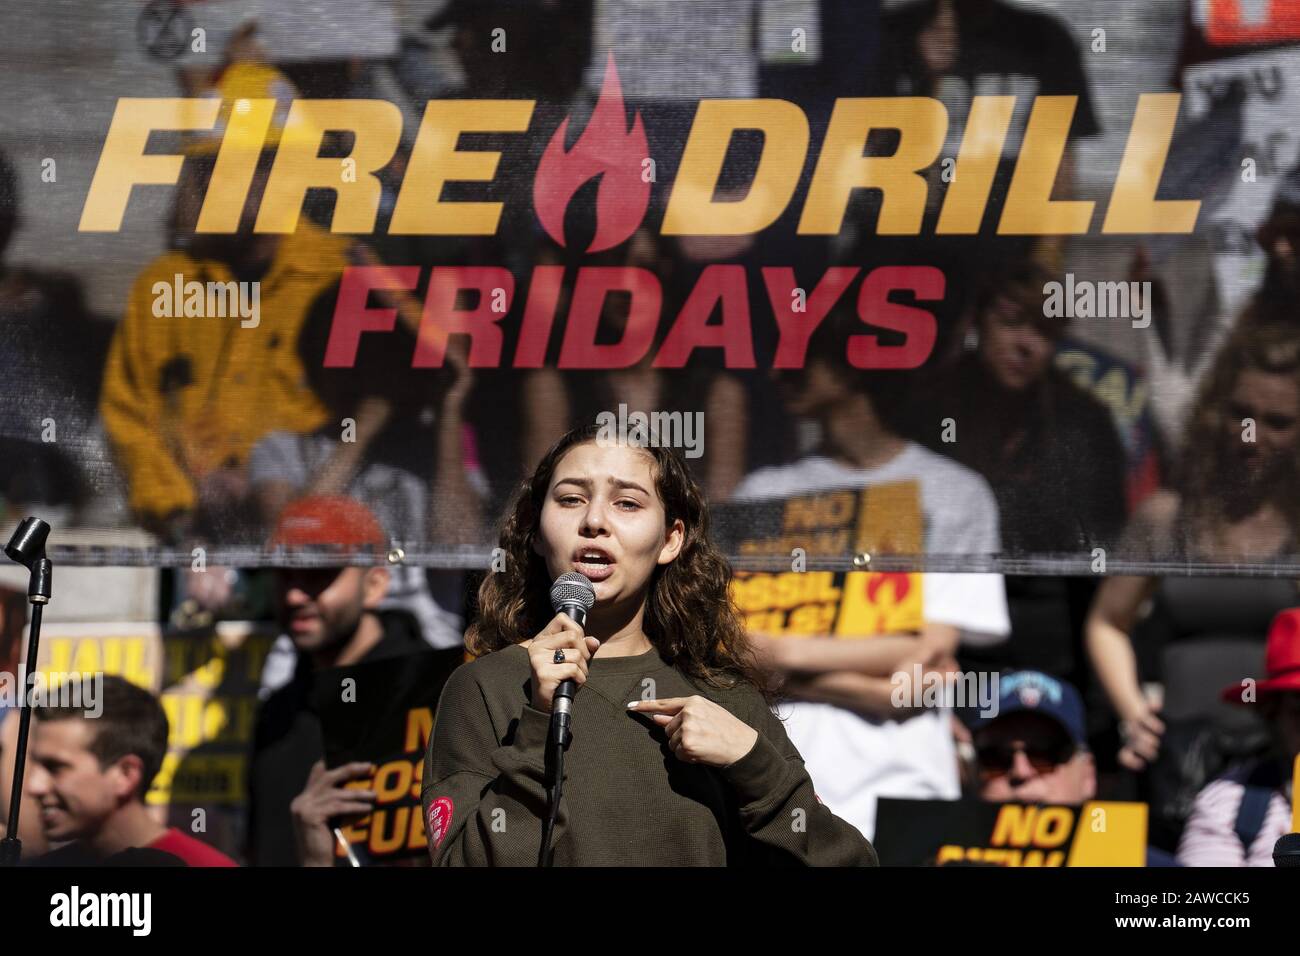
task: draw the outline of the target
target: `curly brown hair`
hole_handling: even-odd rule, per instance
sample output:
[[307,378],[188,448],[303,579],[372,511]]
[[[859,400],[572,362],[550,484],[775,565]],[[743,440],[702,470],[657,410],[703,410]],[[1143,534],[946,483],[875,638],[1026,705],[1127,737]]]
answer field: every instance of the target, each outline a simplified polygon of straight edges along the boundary
[[[1202,529],[1214,527],[1223,520],[1223,492],[1227,457],[1222,436],[1230,416],[1227,402],[1241,374],[1248,369],[1287,375],[1300,387],[1300,331],[1293,322],[1283,321],[1257,301],[1248,308],[1219,351],[1206,375],[1188,420],[1178,486],[1184,497],[1184,512],[1189,526]],[[1281,507],[1293,535],[1300,534],[1300,507],[1294,494],[1287,493],[1276,503]],[[1300,475],[1300,449],[1298,445],[1289,461],[1292,474]]]
[[[679,518],[685,527],[683,546],[674,561],[656,567],[651,579],[643,621],[644,632],[663,658],[695,684],[726,690],[740,683],[751,683],[771,703],[771,691],[762,676],[731,593],[732,569],[710,537],[708,506],[704,494],[677,451],[666,448],[637,445],[637,449],[653,457],[654,487],[664,507],[666,530]],[[558,461],[573,447],[598,440],[598,426],[588,425],[567,432],[544,455],[531,476],[520,483],[501,531],[499,544],[505,553],[505,570],[488,574],[477,592],[478,617],[466,632],[466,647],[476,657],[533,638],[554,616],[549,597],[551,582],[544,560],[532,548],[545,499]]]

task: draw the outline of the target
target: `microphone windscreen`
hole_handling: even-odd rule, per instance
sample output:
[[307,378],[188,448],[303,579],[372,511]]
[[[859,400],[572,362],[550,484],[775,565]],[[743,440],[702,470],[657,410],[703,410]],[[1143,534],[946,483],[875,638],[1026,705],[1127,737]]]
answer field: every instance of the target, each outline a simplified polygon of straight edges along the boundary
[[550,598],[553,609],[558,613],[566,605],[575,603],[589,611],[595,602],[595,592],[591,581],[579,572],[568,572],[559,576],[554,582],[550,591]]
[[1277,840],[1273,849],[1273,860],[1276,867],[1300,867],[1300,833],[1290,833],[1284,835]]

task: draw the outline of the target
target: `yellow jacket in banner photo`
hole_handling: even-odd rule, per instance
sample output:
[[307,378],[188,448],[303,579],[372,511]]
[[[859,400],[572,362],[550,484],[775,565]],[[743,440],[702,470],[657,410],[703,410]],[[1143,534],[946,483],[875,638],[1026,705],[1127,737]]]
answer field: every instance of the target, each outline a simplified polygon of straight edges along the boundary
[[[100,407],[110,439],[129,484],[131,507],[137,514],[163,516],[195,506],[197,480],[223,466],[242,467],[255,441],[272,430],[307,432],[324,424],[326,411],[306,385],[304,370],[297,354],[297,337],[310,306],[322,291],[338,280],[346,264],[347,241],[305,224],[281,240],[270,267],[258,283],[256,321],[235,314],[215,315],[199,307],[198,287],[186,283],[232,283],[235,278],[224,264],[174,251],[160,256],[138,276],[108,356]],[[204,295],[203,304],[215,301],[212,295]]]

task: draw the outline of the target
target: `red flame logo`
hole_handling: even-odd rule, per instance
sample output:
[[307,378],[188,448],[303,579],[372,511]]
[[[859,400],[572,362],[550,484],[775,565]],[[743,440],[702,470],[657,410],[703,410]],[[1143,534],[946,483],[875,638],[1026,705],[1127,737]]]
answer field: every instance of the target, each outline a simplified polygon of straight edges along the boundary
[[534,203],[541,224],[552,239],[564,247],[564,214],[573,196],[583,184],[600,175],[596,203],[597,229],[587,252],[597,252],[614,247],[629,238],[641,222],[649,203],[650,185],[639,173],[644,159],[648,158],[647,137],[638,111],[628,132],[620,81],[611,52],[600,95],[587,126],[571,150],[565,151],[564,144],[570,120],[567,116],[550,141],[540,161],[534,180]]
[[880,573],[869,578],[866,583],[866,593],[870,602],[874,604],[878,603],[881,589],[887,584],[892,586],[895,603],[901,603],[911,590],[911,583],[908,573]]

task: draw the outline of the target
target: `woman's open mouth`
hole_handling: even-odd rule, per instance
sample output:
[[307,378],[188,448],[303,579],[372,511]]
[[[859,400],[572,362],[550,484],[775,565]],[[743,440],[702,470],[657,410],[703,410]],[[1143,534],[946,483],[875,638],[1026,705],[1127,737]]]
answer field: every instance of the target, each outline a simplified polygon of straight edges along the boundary
[[577,550],[573,557],[573,568],[577,571],[593,581],[601,581],[612,575],[615,562],[612,556],[602,548],[594,547],[585,547]]

